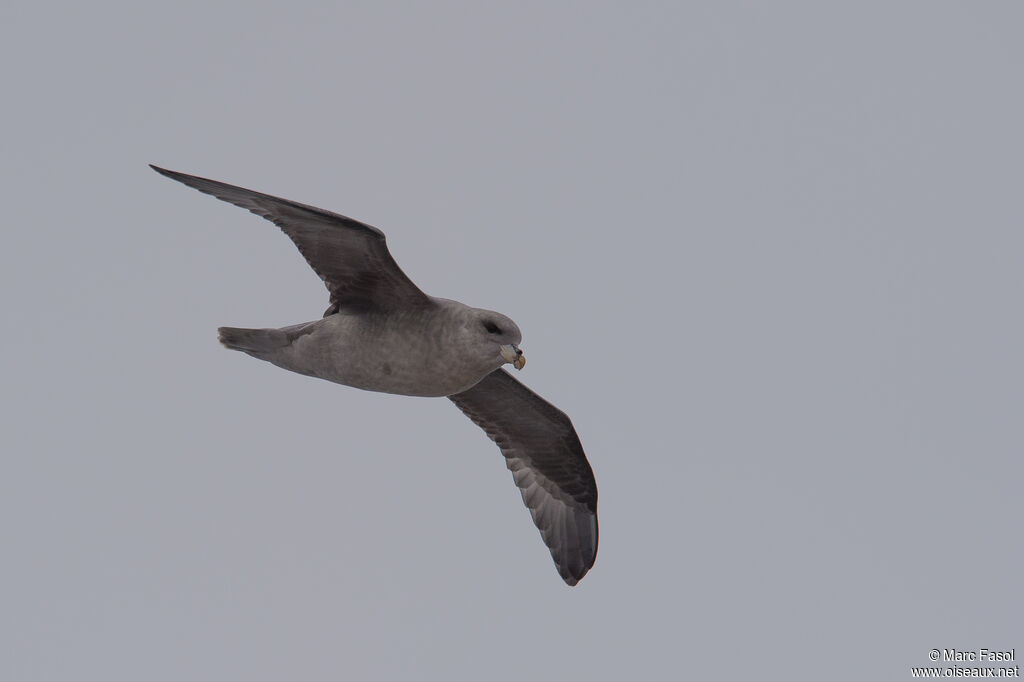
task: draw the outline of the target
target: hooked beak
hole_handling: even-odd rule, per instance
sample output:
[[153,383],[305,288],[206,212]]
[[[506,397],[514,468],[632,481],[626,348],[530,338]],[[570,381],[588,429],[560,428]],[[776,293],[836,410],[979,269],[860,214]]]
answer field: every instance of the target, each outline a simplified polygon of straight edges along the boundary
[[517,370],[521,370],[526,365],[526,360],[521,350],[515,344],[507,344],[500,347],[500,351],[502,356],[505,361],[512,364]]

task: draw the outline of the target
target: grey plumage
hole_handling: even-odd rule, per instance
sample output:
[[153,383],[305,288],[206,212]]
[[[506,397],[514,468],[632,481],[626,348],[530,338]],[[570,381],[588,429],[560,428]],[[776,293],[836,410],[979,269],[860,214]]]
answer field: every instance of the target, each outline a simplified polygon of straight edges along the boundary
[[424,294],[398,267],[387,248],[384,234],[378,229],[336,213],[227,184],[151,166],[157,172],[272,221],[289,236],[329,290],[330,306],[322,319],[278,329],[219,328],[222,344],[295,372],[367,390],[427,397],[447,396],[496,442],[564,581],[574,586],[594,564],[598,542],[596,481],[571,422],[565,414],[518,382],[501,367],[508,362],[520,370],[526,361],[518,347],[522,335],[514,322],[504,315]]
[[505,369],[497,369],[468,390],[448,397],[498,445],[522,495],[563,579],[574,586],[594,563],[598,543],[597,506],[597,491],[592,471],[569,417],[516,380]]

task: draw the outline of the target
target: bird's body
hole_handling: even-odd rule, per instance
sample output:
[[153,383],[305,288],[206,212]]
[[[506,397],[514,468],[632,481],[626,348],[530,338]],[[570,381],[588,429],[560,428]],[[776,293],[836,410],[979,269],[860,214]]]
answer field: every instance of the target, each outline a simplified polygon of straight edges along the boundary
[[[319,320],[277,329],[244,329],[225,327],[220,328],[220,340],[227,346],[294,372],[365,390],[420,397],[442,397],[465,391],[506,362],[499,354],[479,356],[462,353],[458,337],[465,334],[476,322],[476,310],[456,301],[433,298],[423,307],[387,313],[369,310],[342,310]],[[486,311],[496,318],[500,314]]]
[[276,329],[219,328],[219,338],[224,345],[293,372],[365,390],[423,397],[448,397],[498,445],[563,580],[574,586],[593,565],[598,547],[597,486],[572,423],[564,413],[528,389],[501,367],[507,363],[521,370],[526,361],[519,347],[522,333],[512,320],[499,313],[424,294],[397,266],[386,247],[384,234],[376,228],[329,211],[207,179],[152,167],[159,173],[248,210],[277,224],[292,240],[329,289],[330,306],[322,319]]

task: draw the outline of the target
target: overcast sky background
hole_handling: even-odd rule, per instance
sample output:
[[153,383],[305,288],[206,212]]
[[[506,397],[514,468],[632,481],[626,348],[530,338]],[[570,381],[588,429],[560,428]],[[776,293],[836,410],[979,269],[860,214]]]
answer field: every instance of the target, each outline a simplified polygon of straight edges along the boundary
[[[1024,650],[1021,523],[1024,438],[1024,163],[1024,8],[1016,2],[740,3],[421,3],[100,3],[5,2],[0,14],[3,208],[0,289],[3,321],[0,513],[0,680],[88,682],[344,680],[905,679],[933,648]],[[447,401],[372,394],[288,373],[217,345],[216,326],[278,326],[318,318],[328,294],[288,240],[271,224],[156,175],[147,163],[227,181],[348,214],[384,229],[397,262],[424,291],[507,313],[522,327],[529,364],[518,377],[572,416],[600,484],[601,545],[595,569],[574,589],[561,582],[495,446]]]

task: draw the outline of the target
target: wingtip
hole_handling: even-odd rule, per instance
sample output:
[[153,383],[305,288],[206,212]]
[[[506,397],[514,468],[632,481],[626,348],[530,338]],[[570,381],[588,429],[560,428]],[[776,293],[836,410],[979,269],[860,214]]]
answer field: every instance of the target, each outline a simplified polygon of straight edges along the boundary
[[212,193],[203,189],[195,184],[200,182],[218,184],[223,184],[203,178],[163,168],[152,164],[148,164],[150,168],[160,174],[173,180],[177,181],[209,194]]
[[587,574],[593,565],[593,561],[590,564],[580,570],[579,568],[574,569],[568,567],[564,570],[559,571],[561,577],[568,586],[573,587],[577,585]]

